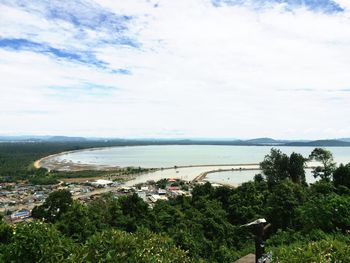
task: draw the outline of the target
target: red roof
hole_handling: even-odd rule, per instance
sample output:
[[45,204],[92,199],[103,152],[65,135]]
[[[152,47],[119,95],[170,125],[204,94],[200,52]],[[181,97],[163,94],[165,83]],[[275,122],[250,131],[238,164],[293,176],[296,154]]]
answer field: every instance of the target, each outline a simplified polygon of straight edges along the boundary
[[175,186],[171,186],[167,188],[169,189],[167,190],[179,190],[179,187]]

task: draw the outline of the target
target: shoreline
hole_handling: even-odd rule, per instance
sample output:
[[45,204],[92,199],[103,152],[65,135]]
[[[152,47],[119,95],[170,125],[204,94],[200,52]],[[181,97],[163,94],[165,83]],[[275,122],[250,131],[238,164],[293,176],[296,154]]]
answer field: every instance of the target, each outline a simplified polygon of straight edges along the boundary
[[59,156],[67,154],[74,153],[82,151],[89,151],[100,150],[117,147],[126,147],[124,146],[108,146],[104,147],[97,147],[81,149],[65,151],[58,153],[49,155],[41,158],[35,161],[33,165],[34,165],[34,167],[38,169],[41,168],[47,168],[42,166],[44,165],[41,163],[47,159],[53,158]]
[[[102,150],[110,148],[121,147],[136,147],[134,146],[108,146],[106,147],[98,147],[83,149],[65,151],[58,153],[49,155],[36,160],[33,164],[36,169],[43,168],[48,169],[43,162],[52,158],[68,154],[85,151],[91,151]],[[75,163],[71,162],[57,162],[55,167],[62,165],[71,165],[73,169],[62,169],[65,171],[77,171],[76,167],[80,171],[82,171],[84,167],[92,169],[84,169],[87,170],[104,170],[104,169],[108,170],[121,168],[132,167],[139,167],[137,166],[127,166],[123,167],[119,166],[107,165],[89,164]],[[151,167],[148,169],[164,170],[173,169],[202,167],[223,166],[252,166],[259,165],[256,163],[230,163],[226,164],[199,164],[181,165],[177,165],[165,167]],[[50,169],[52,170],[56,170],[60,171],[60,169]]]
[[[195,178],[191,181],[195,182],[199,182],[205,180],[205,179],[209,174],[214,173],[222,172],[233,171],[257,171],[261,170],[258,164],[256,164],[256,167],[248,168],[242,168],[242,167],[235,169],[234,168],[228,169],[221,169],[206,171],[200,174]],[[239,166],[243,166],[241,165],[236,165]]]
[[[73,162],[70,160],[57,160],[57,158],[63,155],[76,153],[83,152],[89,152],[102,150],[103,151],[114,148],[153,146],[184,146],[182,145],[173,144],[169,145],[155,145],[129,145],[107,146],[102,146],[89,148],[85,148],[65,151],[48,155],[34,161],[33,166],[38,169],[39,168],[45,168],[51,170],[73,171],[92,170],[105,170],[116,169],[126,167],[138,167],[141,165],[119,166],[115,166],[112,164],[80,163],[79,161]],[[175,167],[179,168],[192,167],[218,166],[246,165],[256,165],[256,163],[228,163],[224,164],[220,163],[212,164],[202,164],[198,164],[180,165],[175,165],[168,167],[155,166],[153,167],[148,167],[146,168],[165,169],[171,169]],[[216,145],[219,146],[237,146],[235,145]],[[287,148],[292,146],[279,146],[281,147],[285,147]],[[240,147],[242,145],[237,145]]]
[[[193,182],[199,182],[208,181],[206,179],[209,174],[218,172],[237,171],[257,171],[261,169],[259,163],[217,163],[215,164],[199,164],[179,165],[175,165],[168,167],[153,167],[152,170],[141,175],[138,175],[134,178],[129,178],[124,182],[129,185],[133,185],[151,180],[159,180],[165,178],[176,178]],[[97,171],[110,171],[127,168],[128,166],[112,166],[114,165],[92,164],[82,163],[64,159],[57,160],[57,157],[71,153],[82,152],[88,152],[102,150],[107,150],[111,148],[116,148],[127,147],[129,146],[109,146],[107,147],[98,147],[66,151],[46,156],[34,162],[34,167],[39,168],[43,167],[49,170],[64,171],[69,171],[69,172],[94,170]],[[231,186],[236,187],[238,183],[232,183]],[[313,168],[313,166],[311,165],[306,168]],[[138,166],[129,166],[130,167],[140,167]],[[212,183],[216,182],[208,180]]]

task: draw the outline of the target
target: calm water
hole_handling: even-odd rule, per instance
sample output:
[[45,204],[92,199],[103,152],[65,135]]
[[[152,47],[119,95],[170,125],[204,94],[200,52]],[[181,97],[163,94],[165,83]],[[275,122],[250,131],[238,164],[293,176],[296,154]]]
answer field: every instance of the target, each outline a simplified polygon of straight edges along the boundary
[[[211,173],[207,175],[206,180],[210,182],[213,182],[221,184],[232,185],[243,184],[241,183],[246,182],[254,179],[254,176],[259,173],[262,173],[259,171],[249,170],[247,171],[227,171]],[[306,175],[305,175],[307,183],[314,183],[316,180],[312,174],[310,169],[305,169]]]
[[[257,163],[261,162],[266,154],[268,154],[271,148],[270,146],[217,146],[195,145],[177,146],[179,145],[172,145],[168,146],[143,146],[121,147],[115,147],[91,150],[85,150],[61,155],[53,157],[54,160],[61,161],[71,161],[74,163],[78,163],[96,165],[103,165],[127,167],[128,166],[139,166],[148,168],[152,167],[156,168],[178,166],[192,165],[236,164]],[[328,147],[327,149],[331,150],[337,162],[350,163],[350,147]],[[287,154],[294,152],[300,153],[306,157],[310,154],[314,147],[278,147],[283,152]]]

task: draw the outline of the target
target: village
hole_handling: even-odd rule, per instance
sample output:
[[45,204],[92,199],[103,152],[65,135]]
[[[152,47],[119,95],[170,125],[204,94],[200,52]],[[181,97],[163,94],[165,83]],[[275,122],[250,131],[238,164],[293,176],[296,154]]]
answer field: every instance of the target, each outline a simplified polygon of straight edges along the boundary
[[32,185],[24,183],[4,183],[0,184],[0,213],[5,214],[4,219],[10,223],[17,223],[25,221],[31,221],[31,211],[36,206],[42,205],[51,192],[64,189],[69,190],[74,200],[77,200],[83,203],[87,203],[97,198],[101,195],[109,192],[117,198],[124,195],[129,195],[135,193],[152,208],[154,204],[159,200],[167,200],[170,198],[174,198],[180,195],[187,196],[191,196],[191,192],[195,184],[204,182],[183,181],[181,179],[169,179],[162,179],[158,181],[149,181],[131,187],[123,185],[125,182],[100,179],[92,181],[87,180],[84,182],[69,183],[61,182],[55,185]]

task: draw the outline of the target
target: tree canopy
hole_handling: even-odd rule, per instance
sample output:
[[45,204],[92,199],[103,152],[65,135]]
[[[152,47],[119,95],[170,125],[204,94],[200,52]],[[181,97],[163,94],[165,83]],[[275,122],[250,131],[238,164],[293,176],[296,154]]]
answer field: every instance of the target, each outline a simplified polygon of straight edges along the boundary
[[310,160],[314,160],[319,162],[323,165],[321,166],[316,166],[313,171],[314,176],[315,178],[319,177],[324,180],[330,180],[330,178],[336,166],[336,163],[334,162],[333,155],[331,151],[321,148],[315,148],[309,156]]
[[304,170],[307,160],[300,154],[294,152],[289,156],[281,152],[281,150],[272,148],[270,154],[266,155],[264,159],[260,164],[260,166],[265,176],[270,187],[273,187],[281,181],[288,179],[292,180],[294,183],[305,184],[305,170]]

